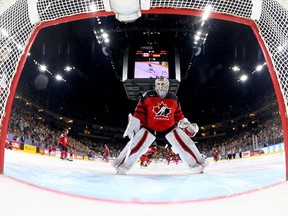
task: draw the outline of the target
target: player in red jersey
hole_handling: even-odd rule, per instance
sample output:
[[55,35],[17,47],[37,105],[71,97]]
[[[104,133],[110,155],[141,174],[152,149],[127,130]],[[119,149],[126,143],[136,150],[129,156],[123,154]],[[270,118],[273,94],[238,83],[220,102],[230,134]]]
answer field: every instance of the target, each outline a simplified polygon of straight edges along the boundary
[[155,89],[145,92],[140,99],[135,109],[134,116],[129,113],[129,122],[123,136],[127,136],[131,139],[116,159],[112,162],[112,166],[116,169],[117,173],[122,174],[126,174],[140,157],[143,154],[147,151],[149,147],[155,140],[170,144],[173,151],[179,154],[183,162],[185,162],[190,168],[199,167],[199,172],[203,172],[204,168],[208,163],[199,151],[194,143],[191,139],[199,130],[197,123],[191,123],[184,116],[177,96],[169,92],[169,80],[162,76],[155,79]]
[[154,144],[150,146],[146,153],[141,156],[140,159],[140,166],[142,166],[147,167],[151,162],[151,158],[152,160],[153,156],[154,158],[158,150],[157,149],[157,145],[155,142]]
[[109,158],[108,158],[110,151],[107,145],[106,144],[104,145],[103,156],[102,161],[107,162],[109,162]]
[[60,159],[67,159],[68,149],[68,136],[69,130],[67,129],[66,128],[60,136],[58,140],[59,144],[60,144],[60,148],[61,154]]
[[215,149],[212,154],[213,155],[213,159],[216,163],[218,161],[219,157],[219,151],[218,153],[217,149]]
[[172,149],[170,148],[172,147],[168,147],[167,150],[167,165],[169,165],[172,157],[173,159],[177,166],[178,164],[178,155],[174,153]]
[[48,148],[48,151],[50,157],[53,147],[53,145],[51,143]]
[[5,144],[5,148],[8,149],[12,150],[13,148],[12,141],[10,141],[6,140]]

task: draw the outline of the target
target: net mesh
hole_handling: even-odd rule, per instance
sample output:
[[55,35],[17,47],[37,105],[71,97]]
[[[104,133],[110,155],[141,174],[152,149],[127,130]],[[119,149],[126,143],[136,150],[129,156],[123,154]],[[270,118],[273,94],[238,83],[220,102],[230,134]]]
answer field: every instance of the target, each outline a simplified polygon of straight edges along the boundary
[[[47,21],[52,21],[61,18],[101,11],[105,11],[103,0],[27,0],[4,0],[0,2],[0,62],[0,111],[1,123],[5,114],[5,109],[13,79],[17,71],[17,66],[33,32],[38,26]],[[287,67],[287,32],[288,14],[287,5],[283,5],[283,1],[269,0],[263,0],[262,4],[256,7],[261,8],[261,16],[256,22],[261,37],[265,44],[271,58],[281,90],[287,112],[287,92],[288,94]],[[195,10],[203,10],[208,4],[212,5],[213,13],[225,14],[250,20],[254,9],[253,4],[261,2],[254,0],[237,1],[233,0],[195,0],[191,1],[183,0],[151,0],[150,4],[151,8],[165,8]],[[278,48],[282,46],[282,50]],[[93,2],[93,7],[90,6]]]
[[288,11],[277,2],[272,0],[267,0],[263,2],[261,19],[257,23],[259,27],[261,36],[266,44],[266,47],[273,62],[273,66],[274,66],[277,77],[283,97],[286,109],[287,114],[288,84],[287,73],[288,69],[287,66],[288,51],[287,53],[288,40],[287,42],[288,36]]

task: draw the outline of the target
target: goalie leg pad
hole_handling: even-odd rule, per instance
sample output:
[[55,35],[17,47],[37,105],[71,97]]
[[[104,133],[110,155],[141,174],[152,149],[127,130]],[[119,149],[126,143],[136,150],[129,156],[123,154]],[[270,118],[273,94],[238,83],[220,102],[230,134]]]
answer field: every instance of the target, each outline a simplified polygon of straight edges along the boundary
[[206,160],[199,151],[195,144],[191,139],[183,130],[178,127],[174,129],[165,136],[165,137],[172,146],[172,148],[171,148],[175,153],[179,153],[180,156],[183,162],[189,166],[191,168],[197,167],[201,167],[203,168],[207,166],[209,162],[206,162]]
[[139,132],[140,126],[140,121],[139,119],[135,117],[130,113],[128,116],[129,121],[125,131],[123,135],[123,137],[124,137],[128,136],[131,140],[132,134],[133,134],[137,132],[138,130]]
[[[145,128],[141,128],[135,135],[132,140],[128,141],[132,143],[128,143],[116,159],[112,162],[112,166],[121,174],[126,174],[140,157],[143,154],[148,150],[150,145],[155,141],[156,137],[146,129]],[[128,157],[125,156],[128,154]]]

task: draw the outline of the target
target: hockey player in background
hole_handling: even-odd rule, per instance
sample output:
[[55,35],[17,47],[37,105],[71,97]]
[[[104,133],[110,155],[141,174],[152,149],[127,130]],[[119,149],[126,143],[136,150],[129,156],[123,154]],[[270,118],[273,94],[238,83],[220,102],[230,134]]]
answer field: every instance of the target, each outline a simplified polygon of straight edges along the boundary
[[123,136],[128,136],[130,140],[120,154],[112,163],[118,174],[126,174],[142,154],[146,152],[151,144],[156,140],[157,144],[161,140],[171,145],[171,148],[174,152],[179,154],[183,162],[187,164],[189,168],[197,168],[201,174],[208,163],[199,151],[194,143],[191,139],[199,130],[197,123],[191,123],[184,116],[177,96],[169,92],[169,80],[166,78],[161,76],[155,79],[155,89],[145,92],[141,97],[135,109],[134,115],[130,114],[128,115],[129,121]]
[[151,162],[153,157],[155,157],[158,150],[157,149],[157,144],[155,143],[151,145],[145,154],[143,154],[140,158],[140,166],[142,166],[147,167]]
[[66,129],[61,134],[58,140],[59,144],[60,144],[60,148],[61,154],[60,159],[67,159],[68,151],[68,135],[69,131],[70,130]]
[[167,165],[169,165],[172,157],[173,161],[177,164],[175,165],[178,165],[178,155],[174,153],[172,149],[170,148],[172,147],[168,147],[167,150]]
[[102,161],[105,162],[109,162],[109,157],[108,159],[110,151],[107,145],[106,144],[104,145],[103,156]]
[[70,148],[69,151],[69,161],[73,161],[74,160],[75,150],[72,148]]
[[55,156],[56,148],[54,145],[50,144],[48,148],[49,157],[53,151]]
[[216,163],[218,161],[219,157],[219,153],[216,148],[215,150],[214,148],[212,155],[213,155],[213,159]]

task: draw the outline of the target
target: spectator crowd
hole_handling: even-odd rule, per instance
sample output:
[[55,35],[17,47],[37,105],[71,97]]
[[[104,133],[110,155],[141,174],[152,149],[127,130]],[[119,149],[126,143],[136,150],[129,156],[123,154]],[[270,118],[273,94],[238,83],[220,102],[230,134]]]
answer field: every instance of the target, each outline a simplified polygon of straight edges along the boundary
[[[239,153],[256,148],[266,147],[270,144],[275,144],[283,142],[283,134],[279,115],[274,116],[274,117],[258,123],[254,127],[250,127],[245,130],[229,135],[206,139],[202,139],[196,142],[198,147],[201,152],[209,157],[211,156],[216,149],[221,157],[227,157],[229,155],[235,155],[235,153]],[[64,128],[57,128],[50,123],[28,111],[19,107],[13,106],[9,122],[8,134],[12,135],[14,140],[40,148],[44,148],[48,150],[52,148],[59,149],[58,138]],[[74,149],[78,155],[97,157],[102,155],[106,144],[110,150],[110,157],[116,157],[120,152],[126,143],[118,143],[112,142],[103,144],[103,141],[98,141],[92,138],[75,136],[71,135],[69,138],[69,146]],[[166,151],[159,149],[157,156],[161,158],[165,158]]]

